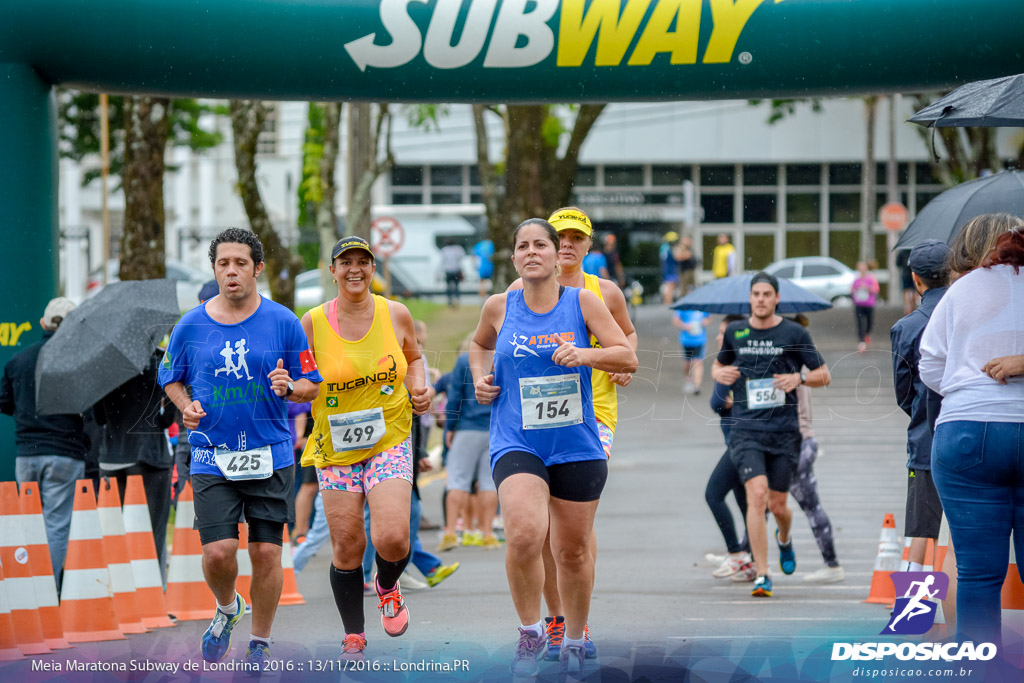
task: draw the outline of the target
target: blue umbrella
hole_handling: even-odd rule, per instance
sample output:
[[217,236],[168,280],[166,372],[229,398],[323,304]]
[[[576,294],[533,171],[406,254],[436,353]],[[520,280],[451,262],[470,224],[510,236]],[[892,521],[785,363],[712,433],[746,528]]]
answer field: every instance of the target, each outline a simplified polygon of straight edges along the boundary
[[[751,284],[754,272],[715,280],[698,288],[672,304],[671,308],[678,310],[696,310],[708,313],[728,315],[733,314],[746,315],[750,314],[749,300]],[[785,278],[778,278],[780,289],[780,299],[776,312],[780,314],[824,310],[832,307],[831,303]]]

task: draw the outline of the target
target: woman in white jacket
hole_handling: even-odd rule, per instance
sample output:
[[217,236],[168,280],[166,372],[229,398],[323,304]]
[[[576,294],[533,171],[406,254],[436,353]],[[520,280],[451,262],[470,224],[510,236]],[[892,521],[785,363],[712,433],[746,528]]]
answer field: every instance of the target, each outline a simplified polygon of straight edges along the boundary
[[932,472],[949,524],[956,553],[959,584],[957,599],[957,641],[1001,643],[1000,593],[1008,564],[1010,534],[1013,530],[1016,554],[1024,558],[1024,376],[1011,376],[1024,354],[1024,256],[1024,220],[1004,214],[990,214],[976,218],[964,230],[1003,228],[994,248],[981,265],[958,279],[935,308],[921,341],[920,375],[925,384],[943,396],[932,448]]

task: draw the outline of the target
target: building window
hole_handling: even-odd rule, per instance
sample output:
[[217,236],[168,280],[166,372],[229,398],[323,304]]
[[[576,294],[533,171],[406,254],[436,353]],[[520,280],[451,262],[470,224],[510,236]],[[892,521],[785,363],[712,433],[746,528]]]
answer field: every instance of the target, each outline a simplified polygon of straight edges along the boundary
[[432,186],[459,187],[462,185],[462,166],[432,166],[430,169],[430,181]]
[[744,269],[750,271],[759,271],[770,265],[774,260],[775,234],[744,234]]
[[829,167],[829,183],[833,185],[858,185],[862,183],[861,168],[861,163],[849,163],[847,164],[831,164]]
[[[897,183],[901,185],[905,185],[909,183],[909,164],[905,163],[897,163]],[[877,182],[881,187],[887,185],[887,171],[888,166],[887,162],[878,162],[876,166]]]
[[262,155],[276,155],[278,147],[278,139],[277,124],[278,110],[276,105],[269,105],[262,127],[257,140],[257,154]]
[[777,210],[776,195],[772,194],[745,194],[743,197],[743,219],[744,223],[775,223],[777,220]]
[[859,222],[861,219],[860,193],[830,193],[829,200],[829,221],[832,223],[844,223]]
[[652,165],[652,186],[677,186],[691,179],[691,171],[690,166]]
[[786,181],[788,186],[801,185],[821,185],[821,166],[817,164],[795,164],[786,166]]
[[604,171],[604,186],[617,186],[640,187],[644,186],[643,170],[643,166],[605,166]]
[[391,186],[419,186],[423,184],[423,166],[394,166],[391,170]]
[[586,186],[591,187],[596,185],[597,176],[596,167],[594,166],[579,166],[574,181],[574,187]]
[[712,195],[702,194],[700,201],[704,215],[702,223],[734,223],[734,212],[733,199],[732,195]]
[[700,177],[702,186],[718,186],[720,187],[731,186],[735,184],[735,168],[731,165],[705,165],[700,167]]
[[774,165],[745,165],[743,168],[743,184],[746,186],[773,186],[777,184],[778,180],[778,167]]
[[409,205],[422,204],[422,192],[401,192],[393,191],[392,194],[391,203],[395,205]]
[[924,162],[915,164],[916,185],[940,184],[941,180],[937,176],[931,163]]
[[462,204],[462,193],[458,191],[455,192],[432,192],[430,196],[431,200],[431,204]]
[[820,220],[820,197],[819,193],[788,193],[786,207],[786,219],[788,223],[818,223]]
[[829,234],[829,256],[839,261],[852,268],[855,267],[860,251],[860,231],[854,230],[832,230]]
[[816,231],[800,230],[802,231],[787,231],[786,236],[785,257],[789,258],[821,255],[821,242],[820,233]]

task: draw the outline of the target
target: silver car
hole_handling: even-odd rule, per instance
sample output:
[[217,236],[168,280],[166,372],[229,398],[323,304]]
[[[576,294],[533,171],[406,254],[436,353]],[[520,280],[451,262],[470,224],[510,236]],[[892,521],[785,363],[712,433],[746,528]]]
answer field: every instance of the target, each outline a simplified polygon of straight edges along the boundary
[[763,270],[777,277],[783,277],[831,302],[837,307],[847,307],[852,306],[851,292],[853,283],[857,276],[856,272],[833,258],[820,256],[785,259],[772,264]]

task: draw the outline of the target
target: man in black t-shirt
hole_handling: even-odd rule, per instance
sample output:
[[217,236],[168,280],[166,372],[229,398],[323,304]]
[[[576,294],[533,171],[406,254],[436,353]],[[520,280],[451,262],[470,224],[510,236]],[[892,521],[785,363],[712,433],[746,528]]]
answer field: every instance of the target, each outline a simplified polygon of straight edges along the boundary
[[[762,272],[752,278],[750,294],[751,317],[728,325],[711,374],[715,381],[733,388],[732,428],[729,441],[730,456],[744,484],[748,499],[747,520],[748,536],[758,576],[751,594],[756,597],[771,597],[772,587],[767,561],[767,530],[765,510],[770,509],[778,525],[776,536],[780,551],[780,567],[785,574],[792,574],[797,566],[790,536],[791,516],[786,500],[792,477],[798,465],[801,441],[798,418],[796,388],[801,385],[820,387],[830,384],[830,374],[805,327],[775,314],[779,299],[778,282],[772,275]],[[810,370],[805,374],[801,371],[804,366]]]

